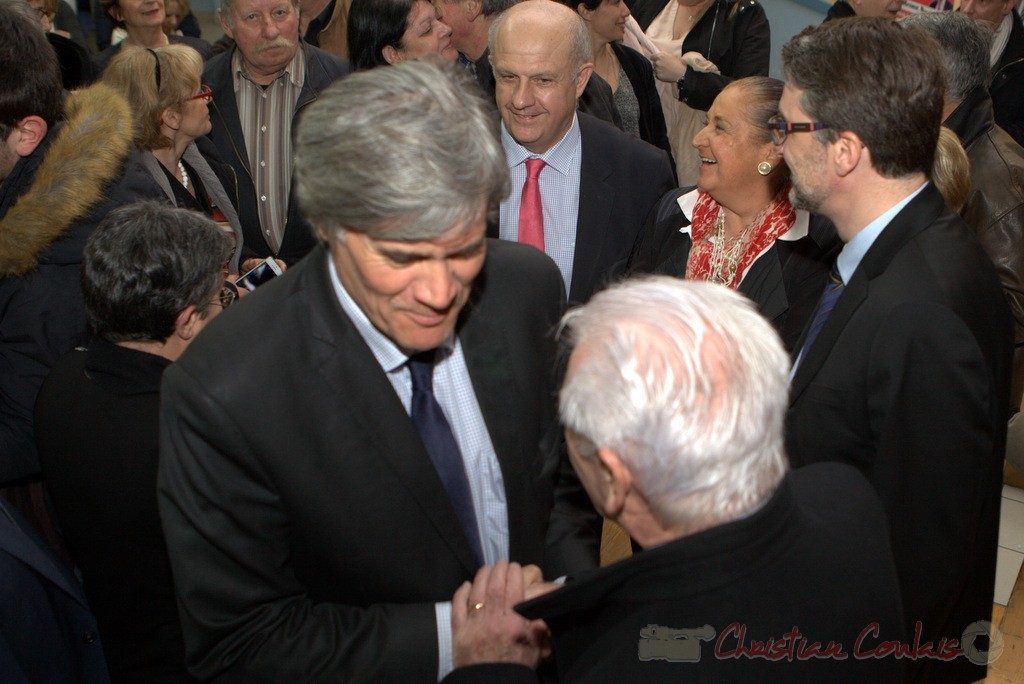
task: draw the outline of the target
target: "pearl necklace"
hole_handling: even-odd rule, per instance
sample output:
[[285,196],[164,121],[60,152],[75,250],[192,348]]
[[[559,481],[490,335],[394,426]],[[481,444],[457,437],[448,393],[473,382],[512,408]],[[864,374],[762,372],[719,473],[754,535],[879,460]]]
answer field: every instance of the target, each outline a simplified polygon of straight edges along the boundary
[[[726,238],[724,209],[720,207],[716,221],[715,234],[708,238],[712,246],[712,250],[709,260],[709,272],[706,280],[727,286],[731,286],[737,274],[739,262],[745,251],[746,240],[756,220],[747,226],[738,238]],[[723,275],[723,266],[725,271]]]
[[187,190],[189,187],[189,176],[186,170],[184,165],[180,159],[177,163],[178,169],[181,175],[181,180],[183,187]]

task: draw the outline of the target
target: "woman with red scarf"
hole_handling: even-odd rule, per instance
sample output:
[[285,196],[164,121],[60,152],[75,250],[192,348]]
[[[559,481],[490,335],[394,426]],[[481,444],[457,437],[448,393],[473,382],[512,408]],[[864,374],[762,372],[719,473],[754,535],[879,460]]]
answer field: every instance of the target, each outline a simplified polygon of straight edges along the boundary
[[793,348],[816,305],[841,244],[830,222],[794,208],[790,201],[789,174],[782,157],[782,145],[774,143],[767,121],[776,113],[783,83],[767,77],[755,76],[733,81],[717,96],[707,114],[707,120],[692,140],[701,160],[698,186],[674,190],[660,200],[641,236],[630,262],[630,272],[650,272],[711,281],[739,291],[754,301],[761,313],[775,325],[788,349]]

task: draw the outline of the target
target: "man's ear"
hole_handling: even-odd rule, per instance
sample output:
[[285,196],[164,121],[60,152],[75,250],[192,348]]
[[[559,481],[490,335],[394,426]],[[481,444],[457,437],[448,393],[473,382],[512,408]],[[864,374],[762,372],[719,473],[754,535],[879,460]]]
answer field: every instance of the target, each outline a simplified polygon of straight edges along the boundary
[[217,13],[218,19],[221,27],[224,34],[230,38],[234,38],[232,29],[225,19],[224,15],[221,9],[218,8]]
[[20,157],[25,157],[32,154],[45,137],[48,130],[48,126],[45,120],[37,115],[28,115],[16,123],[10,135],[13,136],[12,147],[15,153]]
[[845,177],[856,169],[859,164],[868,160],[869,154],[866,147],[857,134],[851,131],[841,131],[836,140],[829,143],[832,151],[832,160],[837,176]]
[[175,319],[173,334],[184,341],[189,341],[197,334],[196,325],[200,317],[200,315],[195,305],[189,305],[179,313]]
[[482,15],[482,4],[481,0],[462,0],[462,4],[465,11],[468,22],[472,22]]
[[593,71],[594,66],[593,63],[587,62],[581,68],[576,78],[576,97],[578,100],[581,96]]
[[601,465],[602,475],[605,479],[605,492],[603,504],[605,515],[612,519],[617,519],[621,514],[625,506],[627,495],[632,489],[632,473],[616,452],[606,447],[599,447],[596,456]]

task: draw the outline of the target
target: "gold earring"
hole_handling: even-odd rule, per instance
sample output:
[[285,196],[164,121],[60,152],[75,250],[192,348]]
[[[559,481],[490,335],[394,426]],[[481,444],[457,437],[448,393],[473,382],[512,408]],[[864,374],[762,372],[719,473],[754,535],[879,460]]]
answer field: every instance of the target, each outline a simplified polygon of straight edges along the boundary
[[765,176],[769,175],[772,171],[773,167],[771,163],[767,161],[761,161],[757,166],[757,170],[760,175]]

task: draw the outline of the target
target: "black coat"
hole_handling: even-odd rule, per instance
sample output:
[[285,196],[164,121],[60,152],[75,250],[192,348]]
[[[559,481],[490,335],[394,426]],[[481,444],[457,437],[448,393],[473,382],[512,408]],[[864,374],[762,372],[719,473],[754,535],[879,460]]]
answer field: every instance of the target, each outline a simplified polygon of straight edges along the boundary
[[159,384],[168,359],[97,340],[92,342],[88,351],[73,351],[59,361],[45,381],[35,406],[36,435],[43,472],[66,541],[81,572],[86,595],[98,621],[112,678],[116,681],[173,684],[193,681],[185,671],[183,642],[168,557],[156,504],[156,479],[159,450]]
[[[150,179],[130,141],[130,114],[123,100],[115,101],[110,86],[100,85],[73,93],[74,111],[65,123],[50,131],[33,153],[20,159],[0,187],[0,231],[11,239],[0,258],[0,334],[0,484],[40,472],[33,435],[32,413],[36,395],[53,362],[89,338],[79,277],[85,243],[98,223],[113,209],[133,201],[163,198],[159,187]],[[61,162],[45,163],[52,151]],[[96,201],[86,201],[94,193]]]
[[[573,577],[563,587],[515,608],[529,619],[543,619],[551,629],[560,682],[564,684],[661,684],[665,682],[848,682],[902,683],[904,662],[895,658],[857,658],[884,641],[904,641],[899,589],[881,505],[866,479],[847,465],[823,464],[790,473],[765,505],[750,516],[654,547],[607,567]],[[822,651],[832,642],[841,647],[846,659],[779,659],[735,657],[743,629],[743,645],[749,649],[754,641],[780,640],[796,628],[805,641],[796,640],[798,649],[820,641]],[[480,666],[454,671],[443,684],[537,682],[532,672],[517,666]],[[869,630],[877,622],[878,634]]]
[[[718,94],[731,80],[754,75],[768,75],[770,52],[770,28],[763,8],[754,0],[716,0],[689,32],[681,45],[681,54],[696,50],[720,69],[720,74],[704,73],[688,69],[678,97],[694,109],[707,111]],[[634,17],[642,29],[646,31],[651,22],[664,8],[669,0],[634,0],[630,6]]]

